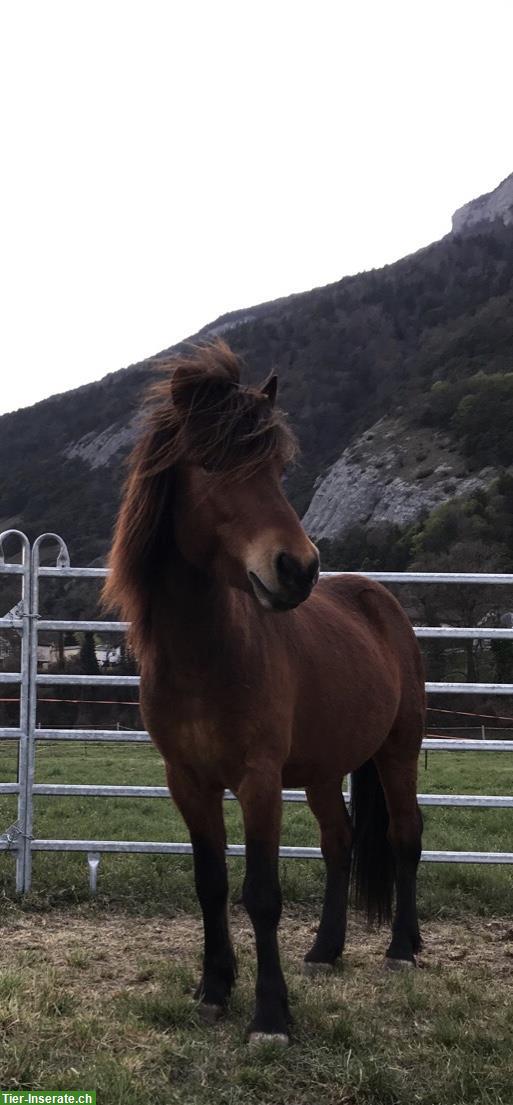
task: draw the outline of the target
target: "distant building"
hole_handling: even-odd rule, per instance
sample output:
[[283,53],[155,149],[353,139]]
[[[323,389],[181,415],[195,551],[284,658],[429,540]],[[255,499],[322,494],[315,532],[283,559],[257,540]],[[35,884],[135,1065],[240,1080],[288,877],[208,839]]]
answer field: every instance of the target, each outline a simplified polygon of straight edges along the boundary
[[65,646],[61,651],[56,644],[53,643],[49,645],[38,645],[37,654],[38,664],[43,671],[48,670],[50,666],[56,664],[63,658],[65,663],[75,659],[79,656],[80,648],[78,645]]
[[96,654],[97,660],[100,666],[101,667],[120,664],[122,657],[122,650],[120,646],[114,647],[98,646],[96,649]]
[[[40,670],[45,671],[64,659],[64,664],[79,659],[81,646],[77,644],[66,645],[60,651],[56,643],[48,645],[38,645],[37,656]],[[122,657],[122,647],[109,647],[101,645],[96,647],[96,657],[100,667],[120,664]]]

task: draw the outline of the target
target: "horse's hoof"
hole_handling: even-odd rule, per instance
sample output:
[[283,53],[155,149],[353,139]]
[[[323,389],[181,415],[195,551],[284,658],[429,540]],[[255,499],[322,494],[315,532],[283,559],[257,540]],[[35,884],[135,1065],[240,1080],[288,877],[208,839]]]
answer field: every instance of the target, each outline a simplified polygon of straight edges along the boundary
[[328,975],[332,973],[334,969],[333,964],[326,962],[319,962],[304,960],[303,965],[303,973],[308,976]]
[[406,970],[415,969],[416,965],[415,960],[410,960],[396,959],[388,957],[385,957],[384,964],[384,969],[396,972]]
[[262,1046],[273,1044],[283,1048],[289,1047],[290,1042],[289,1035],[281,1033],[250,1032],[248,1039],[248,1044],[251,1049],[256,1049]]
[[216,1004],[203,1003],[198,1004],[198,1013],[201,1020],[207,1024],[215,1024],[222,1016],[224,1012],[223,1006]]

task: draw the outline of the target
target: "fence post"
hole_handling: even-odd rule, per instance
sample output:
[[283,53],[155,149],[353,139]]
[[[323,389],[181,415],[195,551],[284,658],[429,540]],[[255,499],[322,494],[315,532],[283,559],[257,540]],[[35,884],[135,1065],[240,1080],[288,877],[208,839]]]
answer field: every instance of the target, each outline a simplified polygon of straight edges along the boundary
[[61,537],[52,533],[45,533],[37,538],[33,544],[30,569],[30,612],[29,617],[31,629],[29,640],[29,650],[27,752],[25,769],[24,792],[25,796],[23,834],[23,892],[27,893],[31,887],[33,808],[33,791],[35,768],[37,713],[37,660],[39,605],[39,585],[40,547],[44,541],[51,540],[58,543],[59,549],[57,560],[57,567],[70,567],[70,560],[67,546]]
[[31,552],[30,543],[26,535],[20,531],[12,529],[0,533],[0,562],[4,564],[3,541],[8,537],[13,536],[19,539],[22,552],[22,587],[19,611],[22,620],[21,639],[20,673],[21,677],[20,688],[20,712],[17,765],[17,783],[19,788],[17,803],[17,821],[13,829],[16,833],[16,892],[22,892],[24,885],[26,800],[26,778],[28,754],[29,675],[30,638],[31,634],[30,600],[31,582]]

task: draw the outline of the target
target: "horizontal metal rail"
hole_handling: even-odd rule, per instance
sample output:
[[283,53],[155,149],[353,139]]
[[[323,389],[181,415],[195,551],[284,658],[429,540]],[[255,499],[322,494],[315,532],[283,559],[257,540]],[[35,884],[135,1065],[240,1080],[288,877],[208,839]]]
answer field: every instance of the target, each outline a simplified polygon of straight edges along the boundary
[[448,572],[444,573],[396,571],[362,571],[353,572],[336,572],[328,571],[320,573],[321,577],[329,578],[338,576],[353,575],[357,574],[380,582],[401,583],[466,584],[472,584],[513,585],[513,573],[504,573]]
[[425,686],[427,693],[445,694],[472,694],[495,695],[513,695],[513,684],[491,683],[437,682],[426,682]]
[[[111,840],[93,840],[53,839],[35,838],[32,842],[32,848],[36,851],[110,852],[125,853],[170,854],[192,855],[192,847],[190,843],[184,842],[127,841]],[[321,858],[321,852],[319,848],[302,847],[285,847],[280,848],[280,855],[285,858]],[[244,856],[245,852],[244,845],[236,844],[226,846],[226,855],[231,856]]]
[[[513,639],[513,628],[492,627],[488,628],[481,627],[413,626],[415,634],[418,638],[462,639]],[[114,621],[89,621],[40,619],[38,623],[38,631],[73,632],[117,633],[126,633],[130,627],[130,623]],[[12,628],[22,626],[22,620],[14,622],[9,619],[0,619],[0,625],[4,624]]]
[[[59,797],[78,797],[76,796],[131,798],[137,797],[169,799],[169,789],[164,786],[106,785],[84,784],[57,784],[42,783],[33,785],[33,792],[39,795]],[[513,796],[473,795],[463,795],[422,793],[417,796],[420,806],[466,807],[473,808],[513,808]],[[307,803],[305,790],[284,789],[282,793],[282,800],[286,803]],[[236,800],[236,796],[230,791],[225,791],[224,799],[228,801]],[[3,786],[17,788],[17,784],[0,784],[0,792]],[[345,801],[350,801],[349,792],[344,792]]]
[[62,632],[96,632],[100,633],[121,632],[127,632],[131,626],[129,622],[106,621],[54,620],[42,619],[38,621],[38,631],[46,631],[50,630]]
[[38,685],[60,685],[65,686],[69,685],[88,686],[110,686],[115,685],[120,686],[140,686],[140,676],[100,675],[50,675],[42,673],[37,675],[36,681]]
[[453,807],[484,808],[513,808],[513,796],[475,795],[433,794],[422,793],[417,795],[418,802],[422,806]]
[[479,864],[513,864],[513,852],[490,852],[468,851],[423,851],[421,857],[424,862],[449,862]]
[[[382,582],[405,583],[428,583],[513,585],[513,574],[501,573],[478,573],[474,572],[460,573],[448,573],[380,571],[362,571],[355,572],[342,572],[324,571],[320,573],[322,579],[356,574]],[[72,567],[55,567],[39,567],[38,574],[43,577],[104,579],[109,573],[108,568]],[[8,570],[18,566],[6,566]]]
[[[99,840],[82,840],[34,838],[32,842],[32,850],[40,851],[97,852],[163,854],[192,855],[192,847],[190,843],[174,842]],[[425,862],[441,862],[513,864],[513,852],[431,851],[427,850],[422,852],[421,859]],[[321,848],[310,847],[282,846],[279,851],[281,859],[322,859]],[[226,856],[243,857],[246,851],[243,844],[232,844],[226,846]]]
[[446,738],[425,738],[422,743],[422,750],[440,751],[469,752],[469,751],[480,752],[513,752],[513,740],[482,739]]
[[[67,675],[63,674],[53,675],[42,672],[36,676],[37,685],[47,685],[118,686],[140,686],[140,676],[127,676],[111,674],[107,675]],[[488,694],[513,695],[513,684],[491,683],[435,682],[426,682],[426,693],[449,694]],[[17,673],[10,678],[6,675],[0,674],[0,682],[20,681],[21,676]]]
[[[105,743],[151,743],[151,738],[145,730],[129,730],[121,732],[114,730],[83,730],[45,729],[41,728],[36,730],[34,734],[35,739],[39,741],[79,741]],[[425,738],[422,744],[422,750],[463,752],[472,751],[513,752],[513,740],[503,739]]]
[[[67,797],[82,796],[109,797],[142,797],[166,799],[170,797],[168,788],[164,786],[151,786],[76,784],[55,784],[42,783],[34,785],[33,789],[35,793],[47,796],[63,796]],[[292,789],[283,789],[282,794],[283,801],[293,803],[306,803],[306,795],[304,790]],[[228,801],[236,801],[236,796],[227,789],[224,793],[224,799]],[[344,792],[344,798],[349,801],[349,792]]]
[[0,684],[20,684],[22,680],[22,675],[18,672],[0,672]]
[[109,573],[107,568],[56,566],[46,566],[37,568],[37,573],[39,577],[77,578],[82,579],[86,578],[95,579],[101,579],[106,578]]
[[72,741],[120,743],[151,743],[151,738],[145,730],[129,731],[105,730],[82,730],[48,729],[41,728],[35,731],[34,736],[37,741]]
[[513,639],[513,628],[499,628],[447,627],[414,627],[414,631],[417,638],[454,639]]
[[86,796],[101,797],[116,797],[120,798],[127,797],[164,798],[169,799],[169,791],[167,787],[159,786],[102,785],[86,784],[53,784],[41,783],[32,785],[34,794],[49,796],[68,797]]

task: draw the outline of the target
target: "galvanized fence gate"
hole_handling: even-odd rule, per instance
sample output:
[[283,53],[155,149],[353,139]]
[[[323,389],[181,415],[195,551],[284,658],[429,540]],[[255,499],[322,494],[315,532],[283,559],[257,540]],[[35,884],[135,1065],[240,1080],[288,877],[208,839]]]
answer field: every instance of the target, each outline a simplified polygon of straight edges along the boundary
[[[0,793],[17,795],[17,820],[0,835],[0,851],[12,851],[16,861],[16,889],[25,893],[31,888],[31,860],[35,851],[69,851],[86,853],[89,861],[90,883],[94,890],[100,854],[107,852],[163,854],[190,854],[191,844],[173,842],[64,839],[43,839],[33,835],[33,795],[59,796],[167,797],[167,787],[53,784],[34,783],[37,742],[60,740],[90,742],[150,742],[146,731],[80,730],[39,728],[37,720],[37,696],[39,686],[139,686],[138,676],[53,674],[38,673],[38,635],[40,631],[122,633],[128,628],[125,622],[45,620],[39,616],[39,587],[41,578],[103,579],[108,570],[100,568],[72,568],[66,544],[57,534],[43,534],[31,546],[28,537],[19,531],[9,530],[0,535],[0,574],[21,576],[21,599],[9,616],[0,618],[0,629],[17,630],[22,638],[20,672],[0,672],[0,685],[18,685],[20,689],[19,727],[0,728],[0,740],[18,741],[18,770],[16,782],[0,782]],[[513,574],[362,572],[370,578],[394,583],[513,584]],[[419,794],[420,805],[471,807],[513,807],[513,796]],[[478,751],[513,752],[513,740],[448,739],[426,738],[422,748],[440,751]],[[418,638],[513,639],[513,629],[419,627],[414,630]],[[479,863],[513,863],[513,852],[423,851],[423,861]],[[513,684],[430,682],[425,685],[429,693],[513,695]],[[311,847],[281,847],[280,853],[283,858],[321,858],[320,849]],[[54,567],[40,566],[40,548],[44,541],[57,542],[59,550]],[[21,548],[20,563],[5,563],[4,544],[7,537],[17,537]],[[306,802],[304,791],[284,790],[283,797],[286,802]],[[232,844],[227,847],[228,855],[244,855],[244,845]]]

